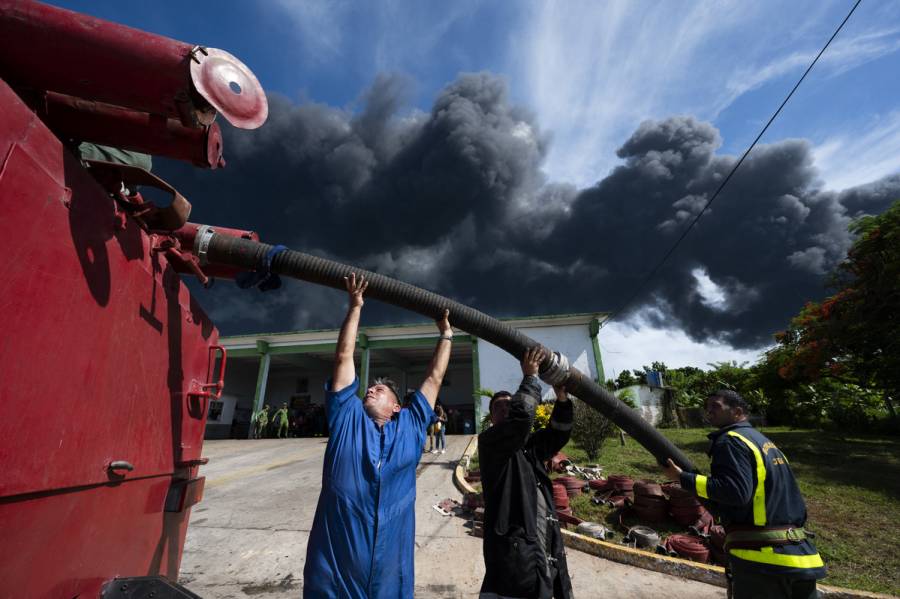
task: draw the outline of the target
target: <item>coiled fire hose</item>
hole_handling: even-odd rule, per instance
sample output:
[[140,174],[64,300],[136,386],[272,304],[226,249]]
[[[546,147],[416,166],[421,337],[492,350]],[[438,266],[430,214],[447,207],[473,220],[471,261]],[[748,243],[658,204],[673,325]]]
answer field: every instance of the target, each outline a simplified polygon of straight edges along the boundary
[[[285,250],[274,255],[269,266],[272,273],[320,284],[341,290],[345,289],[344,277],[352,273],[364,276],[368,282],[366,296],[421,314],[432,319],[438,319],[445,309],[449,309],[451,325],[502,348],[520,361],[528,348],[540,345],[518,331],[483,313],[436,294],[379,274],[292,250]],[[565,384],[568,391],[607,417],[644,447],[663,465],[669,457],[684,470],[695,471],[695,467],[685,455],[629,407],[585,375],[569,367],[567,359],[561,353],[553,352],[540,366],[540,378],[550,385]],[[237,267],[243,270],[255,270],[271,255],[272,245],[217,233],[211,228],[206,228],[194,243],[194,251],[204,263]]]

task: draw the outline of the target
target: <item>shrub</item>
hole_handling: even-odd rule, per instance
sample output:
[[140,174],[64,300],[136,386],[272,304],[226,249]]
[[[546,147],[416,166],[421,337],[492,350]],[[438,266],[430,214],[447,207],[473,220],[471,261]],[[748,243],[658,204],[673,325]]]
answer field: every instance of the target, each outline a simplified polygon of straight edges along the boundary
[[589,461],[594,463],[599,456],[602,448],[606,440],[616,429],[615,425],[598,411],[578,399],[572,398],[575,413],[571,440],[585,452]]
[[545,428],[549,423],[554,404],[550,403],[541,403],[536,406],[535,415],[532,432]]

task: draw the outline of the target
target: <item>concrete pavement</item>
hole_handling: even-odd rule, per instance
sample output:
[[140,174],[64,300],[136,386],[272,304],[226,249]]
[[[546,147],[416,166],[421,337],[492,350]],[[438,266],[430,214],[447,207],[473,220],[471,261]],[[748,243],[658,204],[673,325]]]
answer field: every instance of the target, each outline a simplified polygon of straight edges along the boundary
[[[242,599],[249,597],[276,599],[300,596],[307,539],[319,493],[325,438],[300,439],[206,441],[203,453],[211,462],[200,471],[207,479],[204,500],[193,509],[181,570],[181,582],[194,592],[207,599]],[[441,455],[424,454],[418,470],[416,557],[416,598],[441,599],[477,596],[483,574],[481,540],[469,535],[463,518],[442,516],[431,507],[444,498],[462,499],[452,482],[453,469],[470,437],[448,437],[448,453]],[[575,592],[577,598],[609,597],[710,599],[725,597],[724,589],[623,565],[571,550],[567,554]]]

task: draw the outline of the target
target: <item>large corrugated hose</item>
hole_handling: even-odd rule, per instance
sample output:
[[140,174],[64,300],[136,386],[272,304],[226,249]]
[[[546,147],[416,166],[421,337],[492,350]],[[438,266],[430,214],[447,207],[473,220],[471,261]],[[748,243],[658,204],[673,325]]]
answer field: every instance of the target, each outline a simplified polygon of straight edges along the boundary
[[[446,308],[450,310],[450,323],[455,327],[498,346],[520,360],[528,348],[540,344],[511,327],[481,312],[436,294],[379,274],[295,251],[287,249],[277,254],[272,261],[270,272],[343,290],[345,286],[344,277],[352,273],[364,276],[368,282],[366,296],[421,314],[432,319],[438,319]],[[540,377],[550,383],[564,382],[568,391],[601,413],[630,435],[653,455],[661,465],[670,457],[684,470],[695,471],[695,467],[685,455],[633,410],[608,391],[575,369],[569,369],[564,357],[555,353],[541,364]],[[232,266],[250,270],[256,269],[273,246],[246,239],[213,233],[204,249],[208,263]]]

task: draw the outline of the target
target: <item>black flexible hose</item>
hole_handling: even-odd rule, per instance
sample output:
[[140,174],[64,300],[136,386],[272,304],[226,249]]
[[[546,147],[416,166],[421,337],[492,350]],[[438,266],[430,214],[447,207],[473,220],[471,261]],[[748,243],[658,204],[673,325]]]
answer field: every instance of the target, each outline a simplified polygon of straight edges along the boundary
[[[442,315],[444,309],[450,309],[450,322],[454,326],[503,349],[520,360],[528,348],[539,344],[511,327],[481,312],[436,294],[376,273],[291,250],[286,250],[276,255],[272,261],[271,272],[339,289],[345,289],[344,277],[352,273],[364,276],[368,282],[366,296],[436,319]],[[608,391],[575,369],[570,369],[566,385],[568,391],[592,407],[598,410],[642,445],[663,465],[669,457],[684,470],[695,471],[695,467],[685,455],[633,410]],[[246,239],[213,233],[206,251],[207,260],[213,264],[219,264],[254,270],[273,246]],[[549,365],[549,360],[542,364],[542,373]]]

